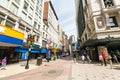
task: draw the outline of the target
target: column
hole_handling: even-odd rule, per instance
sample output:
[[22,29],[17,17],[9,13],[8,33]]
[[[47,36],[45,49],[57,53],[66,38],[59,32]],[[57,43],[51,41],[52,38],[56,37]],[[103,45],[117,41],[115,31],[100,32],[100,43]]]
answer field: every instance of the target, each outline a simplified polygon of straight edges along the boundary
[[7,14],[4,19],[6,19],[2,22],[3,24],[4,25],[5,25],[7,18]]
[[118,11],[118,15],[119,17],[116,19],[118,19],[118,27],[120,27],[120,25],[119,21],[120,23],[120,11]]
[[109,18],[109,14],[107,12],[105,15],[105,19],[106,25],[105,23],[106,27],[106,30],[110,29]]
[[97,21],[96,17],[93,18],[94,23],[95,27],[94,25],[96,31],[97,29],[98,31]]
[[16,24],[14,29],[17,30],[18,30],[19,24],[18,22],[14,23]]
[[101,8],[105,8],[104,1],[102,0],[100,0]]

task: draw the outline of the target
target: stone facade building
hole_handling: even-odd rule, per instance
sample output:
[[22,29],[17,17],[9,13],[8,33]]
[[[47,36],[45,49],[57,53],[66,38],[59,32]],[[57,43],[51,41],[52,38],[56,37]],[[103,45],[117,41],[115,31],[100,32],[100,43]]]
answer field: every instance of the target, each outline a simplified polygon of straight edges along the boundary
[[[77,12],[76,19],[77,24],[78,28],[78,38],[79,36],[81,40],[80,43],[81,49],[91,50],[89,51],[91,55],[92,56],[94,57],[94,60],[98,60],[98,55],[100,55],[102,50],[104,50],[106,52],[106,56],[112,49],[115,53],[116,50],[120,50],[120,18],[120,1],[118,0],[77,0],[76,11]],[[82,20],[85,23],[81,23]],[[82,19],[81,17],[82,15],[83,17]],[[80,5],[81,4],[83,5]],[[81,16],[80,15],[81,13]]]

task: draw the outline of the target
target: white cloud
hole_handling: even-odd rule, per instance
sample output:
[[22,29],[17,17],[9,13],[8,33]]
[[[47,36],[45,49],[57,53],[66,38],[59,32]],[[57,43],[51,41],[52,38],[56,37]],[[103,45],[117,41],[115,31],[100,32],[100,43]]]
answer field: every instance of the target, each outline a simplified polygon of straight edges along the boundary
[[71,35],[76,35],[76,31],[75,16],[75,5],[74,0],[51,0],[53,4],[54,7],[59,19],[59,22],[63,30],[63,32],[64,30],[66,34],[70,36]]

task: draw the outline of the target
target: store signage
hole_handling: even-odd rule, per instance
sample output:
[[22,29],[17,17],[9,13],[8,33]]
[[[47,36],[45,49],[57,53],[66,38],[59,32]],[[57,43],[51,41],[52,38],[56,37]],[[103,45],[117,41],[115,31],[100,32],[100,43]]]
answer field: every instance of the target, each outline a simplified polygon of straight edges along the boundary
[[5,32],[5,28],[1,26],[0,27],[0,33],[4,33]]
[[[3,35],[11,37],[22,40],[24,39],[24,34],[20,32],[9,27],[5,26],[1,24],[0,25],[0,34],[4,34]],[[15,34],[15,35],[14,36],[14,34]]]

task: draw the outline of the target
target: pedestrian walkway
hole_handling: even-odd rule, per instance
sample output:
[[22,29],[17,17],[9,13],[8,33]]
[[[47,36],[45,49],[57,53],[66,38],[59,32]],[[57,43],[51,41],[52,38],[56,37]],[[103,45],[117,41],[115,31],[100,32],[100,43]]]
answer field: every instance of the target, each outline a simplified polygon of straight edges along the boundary
[[43,63],[40,67],[33,69],[29,71],[27,71],[23,73],[17,74],[15,75],[2,78],[0,78],[0,80],[29,80],[27,79],[32,80],[68,80],[69,76],[70,70],[71,61],[69,57],[67,57],[53,61],[48,62],[50,63],[44,62]]
[[[30,60],[29,63],[29,69],[25,69],[25,67],[26,61],[23,61],[18,63],[7,65],[6,70],[0,70],[0,78],[6,77],[14,75],[21,73],[23,73],[29,71],[33,69],[35,69],[39,67],[41,67],[36,65],[36,60]],[[44,59],[43,62],[41,66],[45,65],[47,62],[46,63]]]
[[107,66],[100,66],[102,65],[95,63],[97,64],[83,64],[79,63],[81,64],[78,63],[76,64],[72,64],[72,75],[71,80],[120,80],[120,66],[118,65],[119,66],[114,66],[114,67],[112,70],[109,65]]

